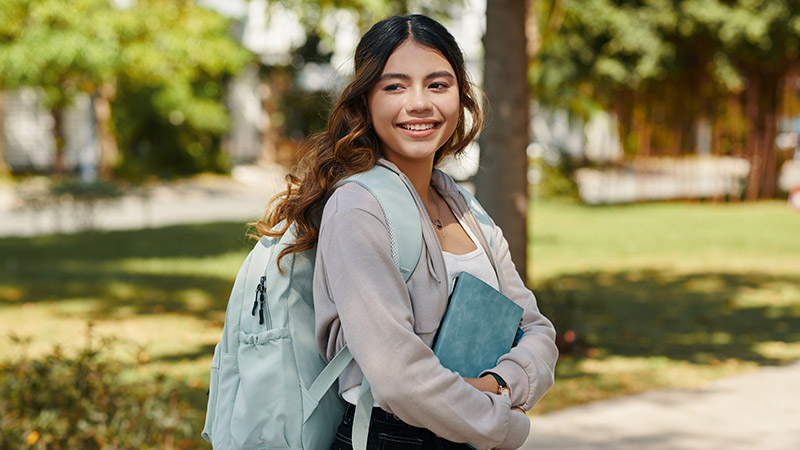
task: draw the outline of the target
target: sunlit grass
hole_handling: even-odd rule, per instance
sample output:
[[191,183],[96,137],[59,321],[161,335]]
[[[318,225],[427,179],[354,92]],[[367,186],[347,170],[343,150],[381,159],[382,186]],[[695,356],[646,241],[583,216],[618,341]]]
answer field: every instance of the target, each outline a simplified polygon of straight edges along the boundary
[[560,341],[564,352],[558,364],[556,385],[535,411],[539,413],[575,404],[636,393],[656,388],[697,388],[715,379],[767,364],[781,364],[800,358],[800,216],[781,202],[750,204],[726,204],[672,203],[595,207],[587,207],[571,203],[542,201],[533,206],[530,276],[542,310],[553,319],[563,339],[566,333],[570,342]]
[[529,272],[535,282],[565,273],[591,271],[617,271],[647,268],[683,273],[718,271],[723,272],[763,271],[778,274],[797,274],[800,270],[800,214],[789,209],[784,202],[767,202],[752,204],[665,203],[594,207],[554,201],[537,201],[532,208],[530,224],[533,239],[529,241],[529,254],[533,256]]

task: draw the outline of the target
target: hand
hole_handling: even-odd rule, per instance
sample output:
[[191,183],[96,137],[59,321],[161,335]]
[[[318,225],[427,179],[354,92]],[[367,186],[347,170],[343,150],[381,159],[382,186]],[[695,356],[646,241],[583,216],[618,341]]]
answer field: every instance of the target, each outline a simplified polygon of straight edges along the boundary
[[479,378],[468,378],[464,377],[465,381],[480,391],[492,393],[494,394],[497,393],[499,386],[496,380],[490,375],[486,375]]

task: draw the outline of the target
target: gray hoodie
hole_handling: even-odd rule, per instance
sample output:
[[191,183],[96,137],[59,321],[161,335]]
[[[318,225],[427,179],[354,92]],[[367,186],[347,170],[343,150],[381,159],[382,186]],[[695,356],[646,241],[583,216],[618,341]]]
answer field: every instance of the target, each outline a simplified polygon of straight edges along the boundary
[[[447,305],[448,286],[442,250],[433,226],[419,197],[414,195],[423,226],[423,246],[420,260],[407,283],[392,261],[388,231],[380,207],[369,191],[355,183],[349,183],[336,190],[325,205],[321,221],[314,278],[317,344],[324,358],[329,361],[346,343],[355,359],[338,380],[340,392],[360,384],[364,373],[370,383],[375,401],[385,410],[394,414],[410,425],[427,428],[439,436],[455,442],[468,442],[479,449],[521,447],[529,432],[529,419],[523,414],[509,410],[514,405],[527,410],[533,407],[553,385],[557,353],[554,327],[539,311],[534,296],[523,283],[514,266],[501,229],[495,226],[497,251],[493,252],[486,242],[475,219],[452,179],[441,171],[433,170],[432,184],[451,208],[471,229],[490,258],[497,273],[501,292],[524,308],[521,341],[490,370],[503,378],[512,389],[512,398],[478,391],[456,374],[443,367],[430,348]],[[397,172],[414,193],[412,183],[391,163],[383,159],[378,162]]]

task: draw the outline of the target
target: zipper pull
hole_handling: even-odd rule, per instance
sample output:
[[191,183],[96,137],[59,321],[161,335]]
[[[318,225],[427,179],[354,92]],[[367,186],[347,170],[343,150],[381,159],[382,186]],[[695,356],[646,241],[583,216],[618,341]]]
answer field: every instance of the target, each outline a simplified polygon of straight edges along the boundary
[[266,277],[262,275],[260,282],[258,286],[256,295],[258,302],[260,306],[259,311],[259,324],[262,325],[264,324],[264,318],[265,296],[266,287],[265,285]]
[[[261,276],[259,284],[256,289],[254,302],[253,307],[251,313],[252,316],[255,316],[257,309],[259,305],[259,297],[260,293],[263,301],[263,293],[265,290],[265,286],[266,276]],[[260,322],[263,323],[263,318]]]
[[260,295],[260,310],[259,308],[260,321],[259,323],[263,325],[264,323],[264,319],[265,299],[265,294],[263,290],[262,291]]

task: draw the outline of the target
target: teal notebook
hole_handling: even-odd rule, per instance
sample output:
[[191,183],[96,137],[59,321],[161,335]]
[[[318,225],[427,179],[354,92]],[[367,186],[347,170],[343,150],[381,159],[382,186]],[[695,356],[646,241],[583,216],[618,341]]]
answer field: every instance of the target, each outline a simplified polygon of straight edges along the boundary
[[483,371],[493,368],[501,356],[509,352],[515,342],[524,309],[498,291],[469,273],[464,272],[457,279],[446,311],[433,346],[433,350],[443,366],[465,377],[475,378]]

